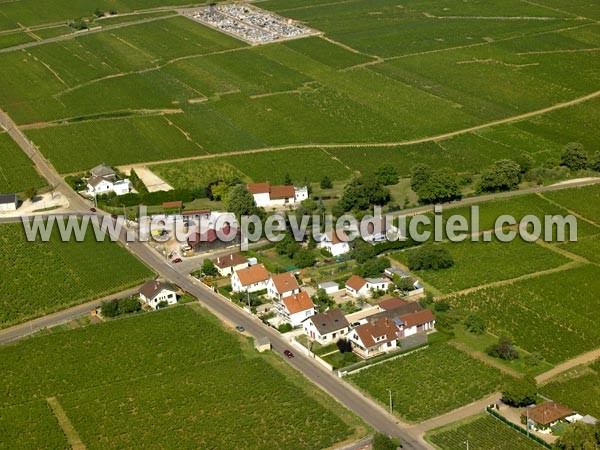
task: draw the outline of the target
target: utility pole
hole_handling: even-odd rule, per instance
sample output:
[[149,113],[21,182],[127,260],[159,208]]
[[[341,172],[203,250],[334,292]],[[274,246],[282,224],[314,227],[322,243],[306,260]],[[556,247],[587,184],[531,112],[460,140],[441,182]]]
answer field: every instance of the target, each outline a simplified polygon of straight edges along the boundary
[[392,392],[390,388],[385,389],[388,391],[389,395],[389,410],[390,414],[393,414],[393,407],[392,396]]
[[466,446],[466,450],[469,450],[469,441],[467,441],[469,440],[465,441]]

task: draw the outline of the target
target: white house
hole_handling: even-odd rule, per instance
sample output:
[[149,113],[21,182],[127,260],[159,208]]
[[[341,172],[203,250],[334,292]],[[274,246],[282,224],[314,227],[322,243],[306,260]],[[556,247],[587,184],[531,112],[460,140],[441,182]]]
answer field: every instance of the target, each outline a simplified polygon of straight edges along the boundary
[[15,211],[18,206],[18,200],[16,194],[4,194],[0,196],[0,212],[6,212]]
[[329,344],[347,336],[350,330],[350,325],[343,313],[340,309],[336,308],[314,315],[304,322],[303,326],[304,332],[309,338],[318,342],[323,345]]
[[308,187],[280,186],[270,186],[269,182],[265,182],[263,183],[248,184],[247,187],[249,192],[253,195],[255,203],[259,207],[280,207],[298,204],[307,199],[308,199]]
[[157,307],[161,302],[165,302],[169,305],[177,303],[176,290],[169,284],[154,280],[150,280],[143,284],[139,291],[140,299],[147,304],[153,309],[157,309]]
[[222,276],[230,276],[236,271],[249,267],[248,259],[237,253],[218,257],[212,260],[218,272]]
[[87,193],[92,196],[106,194],[112,192],[119,196],[131,192],[132,186],[129,179],[119,180],[114,182],[106,178],[100,177],[91,177],[87,183]]
[[434,330],[435,326],[435,318],[432,312],[428,309],[423,310],[401,316],[395,321],[400,329],[398,334],[398,338],[402,338],[414,335],[419,332],[425,332]]
[[353,345],[353,351],[360,356],[365,359],[395,350],[397,347],[397,334],[399,329],[395,322],[387,318],[380,318],[380,319],[358,326],[349,333],[348,339]]
[[347,241],[345,233],[341,230],[333,231],[331,231],[323,234],[315,235],[314,238],[317,243],[319,248],[323,248],[330,252],[332,256],[336,257],[350,252],[350,246],[348,241]]
[[293,273],[289,272],[286,272],[281,274],[272,275],[267,284],[267,293],[268,297],[280,300],[285,297],[300,293],[300,287]]
[[330,295],[340,290],[339,284],[333,281],[329,281],[327,282],[323,282],[318,284],[318,289],[322,289],[324,290],[326,294]]
[[392,283],[386,278],[364,278],[354,274],[346,283],[345,287],[347,292],[354,297],[370,297],[373,291],[386,291]]
[[278,314],[285,322],[289,323],[293,326],[297,326],[302,325],[303,322],[315,314],[315,306],[310,297],[306,292],[303,291],[296,294],[283,297],[276,305],[276,310]]
[[266,269],[263,264],[258,264],[234,271],[231,280],[232,292],[255,292],[267,289],[267,284],[270,278],[269,272]]

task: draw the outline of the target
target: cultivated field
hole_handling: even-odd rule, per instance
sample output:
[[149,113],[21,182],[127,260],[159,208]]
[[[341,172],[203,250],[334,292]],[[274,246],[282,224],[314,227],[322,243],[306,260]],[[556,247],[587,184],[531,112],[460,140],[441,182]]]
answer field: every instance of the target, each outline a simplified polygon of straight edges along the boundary
[[2,281],[0,285],[0,329],[43,315],[62,309],[99,298],[140,284],[153,275],[150,270],[117,244],[108,242],[102,243],[96,241],[91,228],[84,242],[61,242],[57,231],[49,242],[28,242],[26,238],[21,224],[5,224],[0,227],[0,265],[3,271]]
[[[416,161],[477,172],[495,160],[529,152],[539,164],[556,157],[565,143],[580,140],[590,151],[599,145],[598,134],[586,132],[598,118],[599,101],[587,96],[600,90],[600,58],[596,58],[600,37],[595,8],[558,0],[525,3],[515,0],[421,2],[389,0],[338,2],[325,1],[269,0],[260,5],[324,32],[324,36],[254,47],[183,17],[169,17],[170,11],[118,16],[97,21],[108,26],[104,31],[0,54],[0,64],[8,69],[0,74],[0,105],[20,124],[61,173],[85,169],[102,161],[119,165],[285,146],[275,158],[285,159],[290,173],[307,171],[302,145],[317,150],[326,143],[328,153],[317,159],[336,177],[349,177],[353,170],[369,174],[384,162],[395,164],[405,176]],[[57,27],[39,29],[40,34],[64,33],[57,21],[90,14],[94,8],[87,1],[72,5],[62,2],[50,11],[33,10],[39,0],[0,3],[0,29],[15,27],[17,16],[22,24]],[[237,155],[233,164],[251,179],[264,178],[253,155]],[[187,162],[169,166],[171,185],[181,185],[186,180]],[[22,32],[0,35],[0,47],[31,38]],[[121,13],[142,6],[140,0],[121,0],[117,7]],[[176,6],[179,0],[153,1],[143,7]],[[384,143],[384,149],[363,146]],[[359,147],[339,147],[357,143]]]
[[0,153],[2,156],[0,163],[0,193],[15,193],[22,192],[30,188],[39,188],[46,184],[44,180],[35,169],[31,161],[22,151],[7,133],[0,133]]
[[[1,358],[6,369],[2,373],[1,418],[12,423],[14,430],[24,429],[28,423],[27,409],[32,410],[30,415],[44,419],[34,428],[29,428],[23,447],[58,448],[65,446],[55,422],[44,404],[44,400],[55,396],[86,447],[92,449],[141,447],[146,448],[213,448],[218,441],[218,448],[293,448],[304,449],[327,448],[354,435],[359,425],[355,419],[323,394],[308,386],[305,380],[272,356],[259,356],[237,336],[224,330],[219,322],[196,304],[28,340],[0,349]],[[50,432],[47,442],[43,441],[47,428]],[[11,437],[1,434],[0,441]],[[166,420],[154,420],[158,415]]]
[[426,434],[426,440],[435,445],[435,448],[442,450],[461,450],[465,448],[465,442],[469,441],[470,448],[492,450],[538,450],[543,448],[542,446],[496,419],[487,414],[475,416],[466,420],[431,431]]
[[392,390],[393,403],[395,412],[409,421],[421,421],[444,413],[481,398],[498,389],[504,377],[498,370],[479,361],[447,344],[435,344],[428,348],[398,359],[375,366],[348,377],[349,380],[386,406],[389,404],[388,387]]
[[542,394],[558,402],[563,403],[583,415],[589,414],[597,418],[600,414],[600,360],[588,366],[580,366],[567,373],[561,375],[552,380],[547,384],[543,385],[541,389]]

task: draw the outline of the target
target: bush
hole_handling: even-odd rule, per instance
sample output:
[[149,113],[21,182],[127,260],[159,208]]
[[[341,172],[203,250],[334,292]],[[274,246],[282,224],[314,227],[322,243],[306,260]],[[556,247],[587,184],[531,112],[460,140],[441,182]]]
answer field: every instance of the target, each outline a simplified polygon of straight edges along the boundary
[[109,318],[116,317],[119,313],[117,300],[114,301],[104,302],[101,303],[101,312],[102,316],[107,317],[111,317]]
[[453,259],[448,250],[443,247],[435,245],[426,245],[416,249],[416,250],[408,254],[408,265],[410,270],[438,270],[451,267],[454,263]]
[[394,166],[390,165],[385,165],[375,170],[375,176],[381,184],[385,186],[394,185],[399,182],[399,175],[397,170]]
[[293,260],[294,264],[299,268],[311,267],[315,264],[316,260],[314,253],[310,250],[302,248],[295,253]]
[[519,358],[519,354],[515,347],[513,342],[511,338],[507,336],[500,336],[498,343],[493,345],[488,348],[487,352],[490,356],[510,361],[514,360]]
[[201,269],[203,274],[209,276],[216,276],[218,273],[218,271],[212,260],[211,260],[207,258],[203,261]]
[[283,323],[285,324],[281,324],[278,328],[279,332],[283,334],[284,333],[291,331],[292,331],[293,328],[291,324],[287,323]]
[[331,189],[333,186],[333,184],[331,180],[328,176],[324,176],[320,183],[320,188],[323,189]]
[[378,432],[374,436],[372,442],[372,450],[395,450],[399,447],[401,447],[401,444],[399,440]]
[[477,189],[478,192],[493,192],[509,190],[516,188],[521,181],[522,168],[515,162],[506,158],[505,160],[496,161],[494,164],[483,172],[478,184]]
[[465,320],[465,328],[470,332],[477,335],[480,335],[484,333],[486,329],[486,323],[484,319],[479,315],[474,313],[470,313]]
[[346,339],[339,339],[336,344],[340,352],[341,353],[345,353],[352,352],[352,344]]
[[355,273],[360,276],[365,278],[370,277],[380,277],[386,269],[390,266],[390,261],[386,258],[374,258],[357,267]]

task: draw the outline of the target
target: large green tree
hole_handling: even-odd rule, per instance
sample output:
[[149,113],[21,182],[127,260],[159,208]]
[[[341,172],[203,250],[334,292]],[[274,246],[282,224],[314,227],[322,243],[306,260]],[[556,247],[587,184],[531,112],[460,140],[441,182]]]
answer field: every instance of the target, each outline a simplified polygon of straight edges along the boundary
[[454,263],[452,256],[446,248],[437,245],[433,245],[424,245],[409,253],[408,258],[408,267],[412,270],[437,270],[451,267]]
[[344,211],[344,212],[352,210],[357,211],[366,210],[374,205],[382,206],[388,203],[391,197],[389,192],[381,183],[378,179],[371,177],[359,177],[347,184],[340,200],[337,205],[337,212]]
[[428,166],[424,164],[418,164],[413,166],[411,170],[411,187],[414,192],[418,192],[421,186],[429,180],[433,174],[433,170]]
[[516,162],[507,159],[497,161],[490,167],[483,171],[477,187],[477,192],[494,192],[510,190],[516,188],[521,180],[521,167]]
[[504,384],[502,391],[502,398],[504,402],[512,406],[519,407],[526,406],[535,403],[537,396],[537,384],[534,378],[529,375],[527,375],[521,378],[514,378]]
[[440,203],[450,201],[461,197],[461,184],[457,175],[449,169],[445,168],[442,168],[431,173],[431,175],[428,180],[421,184],[416,192],[420,200],[425,203]]
[[600,450],[600,422],[595,426],[579,422],[575,422],[567,427],[564,432],[554,444],[553,448],[557,450]]
[[259,214],[259,209],[257,208],[252,195],[244,185],[237,185],[230,190],[228,195],[227,206],[228,211],[234,213],[239,220],[241,216],[246,215]]
[[375,176],[379,181],[379,182],[385,186],[396,185],[399,181],[399,176],[398,171],[395,166],[389,165],[385,165],[378,168],[375,172]]
[[586,168],[588,163],[587,155],[582,144],[575,142],[571,142],[565,146],[561,154],[561,159],[560,164],[567,167],[572,170],[581,170]]

